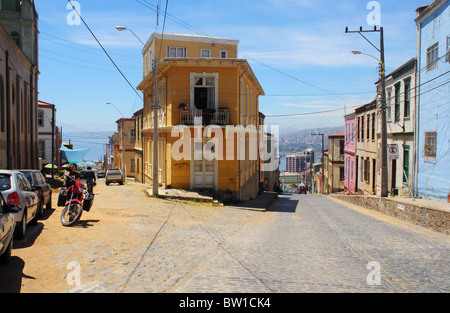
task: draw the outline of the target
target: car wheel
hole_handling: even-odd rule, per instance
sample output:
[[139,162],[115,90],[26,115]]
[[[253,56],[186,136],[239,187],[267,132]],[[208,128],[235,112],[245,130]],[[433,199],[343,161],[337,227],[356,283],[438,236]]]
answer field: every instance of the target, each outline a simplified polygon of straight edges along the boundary
[[17,239],[23,239],[25,238],[26,230],[27,213],[25,208],[21,221],[17,226],[15,232],[15,234]]
[[0,256],[0,263],[8,263],[10,261],[12,253],[13,242],[13,238],[11,238],[10,242],[7,248],[3,254],[1,255]]
[[46,208],[47,210],[51,210],[52,208],[52,192],[50,192],[50,195],[48,203],[46,204]]
[[38,206],[36,214],[40,219],[42,217],[44,212],[43,205],[43,199],[41,199],[38,204]]

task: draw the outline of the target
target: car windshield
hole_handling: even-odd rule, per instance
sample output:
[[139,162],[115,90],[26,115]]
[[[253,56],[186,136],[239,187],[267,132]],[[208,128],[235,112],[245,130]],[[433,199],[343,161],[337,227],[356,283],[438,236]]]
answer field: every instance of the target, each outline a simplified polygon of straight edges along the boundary
[[11,186],[10,175],[6,174],[0,174],[0,190],[6,190],[11,189]]
[[120,170],[110,170],[109,169],[108,174],[119,174],[120,175],[121,174]]

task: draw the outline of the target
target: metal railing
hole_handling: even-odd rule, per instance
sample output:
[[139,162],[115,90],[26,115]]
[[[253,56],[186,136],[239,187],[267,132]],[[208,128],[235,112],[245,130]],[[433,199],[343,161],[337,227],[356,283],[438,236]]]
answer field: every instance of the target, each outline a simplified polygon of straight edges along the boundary
[[192,109],[180,109],[180,123],[184,125],[192,125],[196,124],[205,125],[229,125],[230,121],[229,120],[229,112],[228,108],[223,108],[216,111],[214,110],[208,111],[210,110]]

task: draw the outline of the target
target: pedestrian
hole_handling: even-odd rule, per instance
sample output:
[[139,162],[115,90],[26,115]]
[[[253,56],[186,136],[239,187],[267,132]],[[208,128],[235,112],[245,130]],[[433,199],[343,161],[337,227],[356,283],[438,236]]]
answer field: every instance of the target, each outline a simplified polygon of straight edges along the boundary
[[74,185],[79,178],[80,180],[80,176],[77,170],[77,165],[75,164],[71,164],[69,171],[66,171],[64,175],[64,183],[67,188],[68,188]]
[[88,166],[86,171],[84,173],[84,179],[86,180],[88,191],[88,193],[92,194],[93,192],[93,186],[97,185],[96,184],[96,176],[94,171],[93,171],[91,166]]

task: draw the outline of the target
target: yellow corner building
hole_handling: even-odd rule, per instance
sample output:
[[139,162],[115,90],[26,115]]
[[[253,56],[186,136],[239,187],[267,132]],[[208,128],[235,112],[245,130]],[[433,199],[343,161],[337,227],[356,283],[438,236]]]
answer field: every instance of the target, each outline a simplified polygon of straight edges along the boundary
[[[144,105],[142,115],[142,125],[143,177],[145,182],[152,182],[153,142],[155,91],[155,79],[157,75],[156,93],[158,132],[158,161],[159,183],[172,188],[195,190],[208,190],[229,194],[234,198],[243,201],[253,198],[258,194],[260,178],[259,139],[259,132],[239,134],[234,131],[239,124],[247,130],[252,129],[258,130],[262,122],[259,117],[259,96],[265,94],[246,59],[237,59],[239,41],[228,39],[184,34],[152,33],[143,50],[143,67],[144,78],[137,88],[144,93]],[[181,138],[185,144],[180,148]],[[177,132],[180,126],[183,131]],[[208,151],[207,155],[201,151]]]

